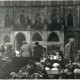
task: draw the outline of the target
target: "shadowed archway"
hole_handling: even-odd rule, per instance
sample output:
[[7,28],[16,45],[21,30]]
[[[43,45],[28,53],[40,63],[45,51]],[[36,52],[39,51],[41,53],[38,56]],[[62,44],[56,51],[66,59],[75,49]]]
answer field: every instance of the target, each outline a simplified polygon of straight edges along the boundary
[[47,40],[49,42],[56,41],[54,42],[59,42],[59,38],[56,33],[52,32],[52,34],[51,32]]
[[23,33],[18,33],[16,36],[15,41],[15,45],[17,50],[21,50],[20,49],[22,45],[22,42],[25,41],[26,41],[26,39]]
[[33,33],[32,40],[33,41],[42,41],[42,37],[41,36],[37,31],[34,35]]

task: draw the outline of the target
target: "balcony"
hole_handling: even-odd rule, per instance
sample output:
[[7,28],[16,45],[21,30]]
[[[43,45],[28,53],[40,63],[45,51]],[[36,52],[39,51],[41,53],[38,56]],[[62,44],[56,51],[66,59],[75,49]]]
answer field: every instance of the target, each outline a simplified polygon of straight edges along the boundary
[[58,23],[55,25],[50,23],[47,25],[47,29],[50,31],[59,30],[64,30],[64,25],[63,25],[59,23]]
[[13,26],[13,30],[16,31],[23,31],[30,30],[30,26],[26,24],[22,25],[24,24],[14,24]]
[[32,26],[30,27],[32,31],[33,30],[44,30],[44,24],[42,23],[37,23],[38,24],[35,23],[30,25]]

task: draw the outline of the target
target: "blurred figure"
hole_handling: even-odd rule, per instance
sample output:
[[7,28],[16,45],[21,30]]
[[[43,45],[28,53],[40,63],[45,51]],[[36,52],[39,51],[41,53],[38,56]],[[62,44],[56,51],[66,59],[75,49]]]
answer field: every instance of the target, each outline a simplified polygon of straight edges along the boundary
[[74,65],[72,63],[68,63],[65,67],[64,73],[65,75],[65,79],[75,79],[74,74]]
[[4,51],[3,56],[8,57],[16,57],[16,54],[14,50],[12,49],[13,45],[9,42],[7,42],[7,44],[6,42],[4,47],[5,49],[5,53]]
[[74,38],[70,38],[69,41],[70,42],[66,44],[65,49],[65,58],[68,63],[70,61],[73,62],[75,61],[74,56],[74,45],[75,39]]
[[2,57],[2,55],[5,51],[4,46],[2,43],[0,46],[0,57]]
[[2,43],[0,46],[0,51],[2,55],[4,51],[5,53],[4,45]]
[[21,47],[20,54],[21,57],[32,57],[32,51],[30,46],[27,42],[26,44],[26,41],[23,41],[23,46]]
[[39,59],[43,57],[43,53],[46,51],[46,47],[45,49],[42,45],[39,45],[39,42],[35,42],[34,52],[33,56],[36,57],[40,58]]

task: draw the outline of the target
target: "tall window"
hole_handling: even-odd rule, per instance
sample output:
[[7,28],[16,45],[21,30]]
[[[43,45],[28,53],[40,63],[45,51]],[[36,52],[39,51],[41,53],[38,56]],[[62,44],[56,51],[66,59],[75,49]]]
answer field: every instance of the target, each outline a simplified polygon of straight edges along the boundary
[[26,41],[26,39],[23,33],[19,33],[16,35],[15,42],[16,46],[15,46],[17,50],[21,50],[20,49],[22,45],[22,42],[25,41]]
[[56,14],[52,14],[51,17],[51,23],[53,24],[57,24],[57,15]]
[[21,14],[20,17],[20,22],[21,24],[25,24],[25,16]]
[[51,18],[51,25],[52,23],[55,27],[57,24],[57,16],[56,9],[54,9],[53,11],[52,9]]
[[69,12],[67,19],[67,26],[73,26],[73,15],[70,13]]
[[36,13],[35,19],[35,23],[42,23],[42,16],[38,13],[37,15]]
[[5,15],[5,27],[9,27],[10,23],[10,17],[7,15]]

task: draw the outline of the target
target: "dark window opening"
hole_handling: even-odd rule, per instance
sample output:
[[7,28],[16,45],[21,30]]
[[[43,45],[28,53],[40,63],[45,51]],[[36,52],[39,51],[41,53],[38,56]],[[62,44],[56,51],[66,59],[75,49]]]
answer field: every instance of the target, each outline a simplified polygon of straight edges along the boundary
[[73,15],[70,13],[69,12],[67,19],[67,26],[73,26]]
[[17,50],[21,50],[20,49],[22,45],[22,42],[25,41],[26,41],[26,40],[25,36],[21,33],[19,33],[18,35],[17,33],[16,40]]
[[52,13],[51,18],[51,25],[52,23],[55,27],[57,24],[57,17],[56,13],[54,13],[56,14]]
[[54,41],[59,42],[59,39],[57,35],[56,36],[56,32],[55,34],[54,32],[50,34],[47,41],[49,42]]
[[20,15],[20,22],[21,24],[25,24],[25,16],[24,15]]
[[35,33],[32,37],[32,41],[42,41],[42,38],[40,34],[39,33]]
[[42,18],[40,14],[38,14],[40,13],[36,14],[35,19],[35,23],[42,23]]
[[9,27],[10,25],[10,18],[7,14],[5,17],[5,27]]

